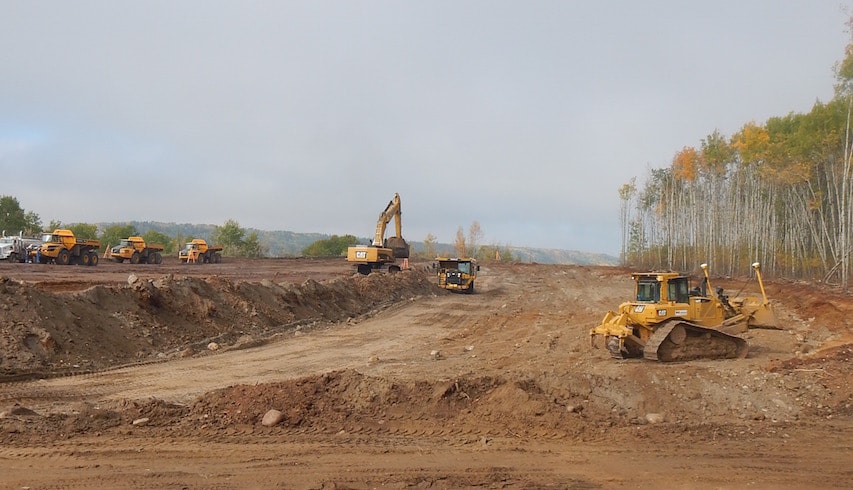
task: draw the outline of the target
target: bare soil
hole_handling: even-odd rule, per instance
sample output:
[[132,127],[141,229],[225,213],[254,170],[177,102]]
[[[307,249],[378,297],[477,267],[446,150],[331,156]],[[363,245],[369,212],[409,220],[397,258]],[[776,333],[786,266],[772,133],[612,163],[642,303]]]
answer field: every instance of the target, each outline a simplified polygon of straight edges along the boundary
[[[166,259],[162,265],[101,264],[96,267],[0,264],[0,488],[628,488],[845,488],[853,481],[852,295],[825,285],[769,280],[766,286],[783,329],[747,331],[750,353],[746,359],[671,363],[615,359],[589,345],[589,329],[632,294],[630,272],[621,268],[492,263],[483,267],[473,295],[452,294],[436,287],[426,263],[399,274],[359,276],[342,259],[227,260],[221,264],[181,265]],[[716,279],[729,292],[758,293],[756,283]]]

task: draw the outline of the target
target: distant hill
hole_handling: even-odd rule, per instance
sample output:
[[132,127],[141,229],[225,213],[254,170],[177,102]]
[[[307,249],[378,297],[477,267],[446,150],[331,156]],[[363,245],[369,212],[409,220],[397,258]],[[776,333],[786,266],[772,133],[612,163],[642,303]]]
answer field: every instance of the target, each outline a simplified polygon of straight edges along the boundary
[[533,262],[545,264],[566,264],[589,265],[599,265],[614,266],[619,264],[619,259],[610,255],[576,251],[559,249],[549,249],[522,247],[513,247],[508,247],[516,259],[523,262]]
[[[526,247],[506,246],[516,259],[523,262],[534,262],[544,264],[611,265],[618,265],[618,258],[609,255],[559,249],[549,249]],[[277,257],[300,256],[302,250],[315,241],[330,238],[331,235],[318,233],[300,233],[282,230],[272,231],[246,228],[247,233],[256,232],[260,243],[266,248],[268,256]],[[217,225],[205,224],[173,223],[142,221],[132,221],[128,223],[98,223],[99,228],[117,224],[132,224],[141,235],[152,229],[172,237],[188,237],[209,239]],[[436,243],[436,249],[439,254],[455,255],[454,248],[451,244]],[[424,250],[422,242],[409,242],[415,252]],[[370,243],[370,238],[359,238],[361,243]]]

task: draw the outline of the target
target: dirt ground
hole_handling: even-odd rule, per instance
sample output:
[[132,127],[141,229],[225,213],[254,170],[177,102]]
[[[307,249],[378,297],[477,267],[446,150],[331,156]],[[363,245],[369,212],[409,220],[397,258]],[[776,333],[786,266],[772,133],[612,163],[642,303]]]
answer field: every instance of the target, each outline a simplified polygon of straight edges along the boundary
[[[848,488],[853,480],[852,295],[823,285],[769,280],[766,285],[782,329],[747,331],[750,353],[745,359],[675,363],[611,359],[605,350],[590,348],[588,330],[633,293],[629,272],[620,268],[518,264],[483,265],[474,295],[451,294],[436,287],[425,263],[399,274],[359,276],[342,260],[281,259],[227,260],[220,264],[183,265],[167,260],[161,265],[100,264],[96,267],[0,264],[0,488],[560,488]],[[713,281],[731,293],[757,293],[757,284],[733,279]]]

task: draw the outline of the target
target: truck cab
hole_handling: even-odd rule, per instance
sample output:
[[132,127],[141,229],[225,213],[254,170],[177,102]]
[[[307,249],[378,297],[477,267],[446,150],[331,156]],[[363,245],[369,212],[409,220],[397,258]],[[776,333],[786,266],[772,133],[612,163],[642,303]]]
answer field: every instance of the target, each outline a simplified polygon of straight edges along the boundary
[[470,294],[474,293],[474,283],[480,268],[475,258],[460,258],[438,257],[433,265],[436,272],[439,287],[456,292],[462,292]]

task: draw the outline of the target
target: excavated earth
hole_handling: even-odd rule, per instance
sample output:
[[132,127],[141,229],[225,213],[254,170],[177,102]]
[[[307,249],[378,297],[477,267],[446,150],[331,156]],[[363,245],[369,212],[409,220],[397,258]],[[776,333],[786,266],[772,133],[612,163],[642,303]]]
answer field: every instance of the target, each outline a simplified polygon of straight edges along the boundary
[[[781,328],[746,332],[751,351],[745,359],[669,363],[612,359],[604,350],[590,347],[588,330],[633,293],[630,271],[621,268],[519,264],[484,264],[473,295],[452,294],[436,287],[427,263],[397,274],[360,276],[342,259],[226,259],[222,264],[182,265],[167,259],[160,265],[101,264],[94,267],[0,263],[0,488],[21,488],[846,488],[853,480],[852,295],[829,285],[768,280],[766,286]],[[730,294],[759,294],[755,282],[722,278],[712,281]]]

